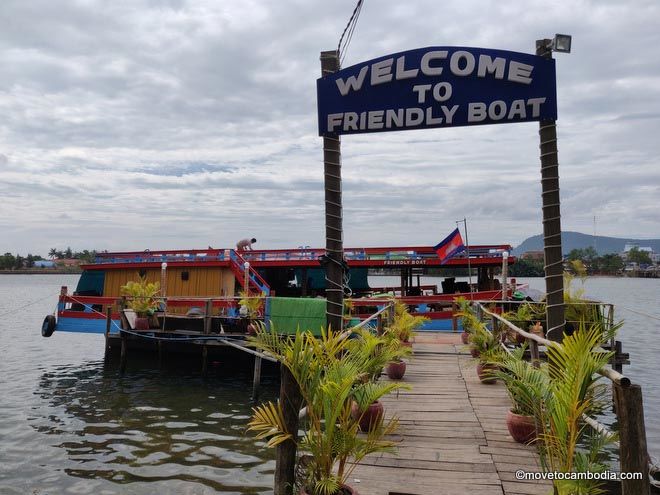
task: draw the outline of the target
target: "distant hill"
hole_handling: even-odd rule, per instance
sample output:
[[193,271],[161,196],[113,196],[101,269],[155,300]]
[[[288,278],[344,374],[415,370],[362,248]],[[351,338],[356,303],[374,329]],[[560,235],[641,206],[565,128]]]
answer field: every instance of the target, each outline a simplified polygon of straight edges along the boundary
[[[635,243],[642,247],[651,247],[655,253],[660,252],[660,239],[637,239],[596,236],[595,241],[595,246],[599,255],[611,253],[619,253],[623,251],[625,244],[631,243]],[[568,254],[572,249],[583,249],[594,245],[594,236],[576,232],[566,231],[562,233],[562,249],[564,254]],[[542,235],[537,235],[528,238],[513,250],[513,255],[519,255],[528,251],[543,251],[543,239]]]

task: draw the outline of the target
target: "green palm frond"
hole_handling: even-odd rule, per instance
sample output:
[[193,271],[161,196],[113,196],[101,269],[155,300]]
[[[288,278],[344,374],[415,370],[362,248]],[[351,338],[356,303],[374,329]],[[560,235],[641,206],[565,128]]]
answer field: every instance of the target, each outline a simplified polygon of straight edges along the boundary
[[257,439],[268,439],[267,446],[273,447],[285,441],[293,438],[291,434],[287,432],[282,410],[279,404],[268,402],[253,408],[253,417],[248,424],[248,431],[254,431]]

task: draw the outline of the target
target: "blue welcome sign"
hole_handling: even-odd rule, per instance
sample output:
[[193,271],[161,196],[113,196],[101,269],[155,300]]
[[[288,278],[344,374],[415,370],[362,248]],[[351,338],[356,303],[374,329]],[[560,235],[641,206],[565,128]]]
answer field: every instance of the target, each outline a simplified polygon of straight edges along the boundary
[[442,127],[449,127],[557,119],[555,61],[534,55],[508,51],[463,47],[427,47],[389,55],[352,66],[317,80],[319,135],[335,135]]

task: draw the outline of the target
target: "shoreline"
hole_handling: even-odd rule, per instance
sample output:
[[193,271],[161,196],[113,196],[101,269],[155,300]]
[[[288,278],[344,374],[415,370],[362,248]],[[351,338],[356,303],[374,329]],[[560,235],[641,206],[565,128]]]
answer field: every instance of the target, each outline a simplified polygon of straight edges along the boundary
[[46,269],[41,270],[0,270],[0,275],[60,275],[72,275],[81,274],[83,270],[68,270]]

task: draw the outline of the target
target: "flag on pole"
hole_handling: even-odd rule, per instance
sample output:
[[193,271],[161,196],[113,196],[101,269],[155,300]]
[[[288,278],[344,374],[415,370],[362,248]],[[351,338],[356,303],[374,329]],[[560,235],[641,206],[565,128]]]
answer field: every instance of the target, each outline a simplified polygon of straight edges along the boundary
[[452,257],[466,249],[459,230],[457,227],[455,230],[438,244],[434,248],[440,259],[440,263],[443,264]]

